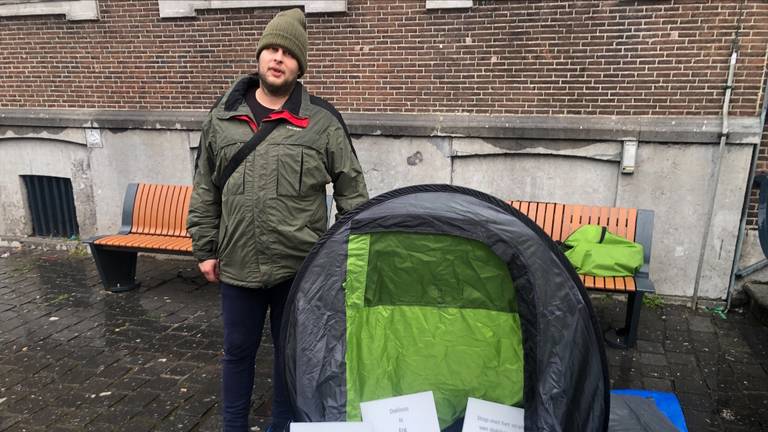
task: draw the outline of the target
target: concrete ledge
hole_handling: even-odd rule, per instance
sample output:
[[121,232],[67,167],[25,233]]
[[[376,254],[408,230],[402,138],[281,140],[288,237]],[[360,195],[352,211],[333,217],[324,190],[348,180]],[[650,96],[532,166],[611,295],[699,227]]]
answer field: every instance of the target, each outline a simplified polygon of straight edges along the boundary
[[32,237],[0,236],[0,248],[19,248],[49,250],[63,250],[85,254],[89,253],[87,248],[80,240],[70,240],[62,238]]
[[[688,117],[627,117],[605,116],[487,116],[456,114],[400,114],[344,113],[351,134],[361,135],[404,136],[447,136],[493,138],[616,140],[634,139],[643,142],[682,143],[719,143],[721,119],[716,116]],[[122,129],[198,130],[206,115],[205,111],[142,111],[92,110],[0,109],[0,126],[67,127]],[[731,127],[728,144],[759,144],[762,132],[759,117],[731,117]]]
[[208,112],[200,111],[131,111],[109,110],[64,110],[42,109],[2,109],[0,113],[0,126],[64,127],[119,129],[152,129],[175,130],[199,130],[202,122]]
[[[399,114],[369,114],[349,113],[343,115],[352,133],[367,135],[447,136],[494,138],[617,140],[635,139],[642,142],[687,143],[719,143],[721,121],[719,117],[625,117],[603,116],[507,116],[444,115],[426,114],[421,115]],[[728,144],[759,144],[762,131],[758,117],[736,117],[730,119],[731,127]]]

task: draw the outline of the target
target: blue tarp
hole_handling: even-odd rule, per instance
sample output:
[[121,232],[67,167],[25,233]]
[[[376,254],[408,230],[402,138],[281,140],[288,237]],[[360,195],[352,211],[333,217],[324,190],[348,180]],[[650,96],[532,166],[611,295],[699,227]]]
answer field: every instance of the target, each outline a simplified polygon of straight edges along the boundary
[[655,404],[658,408],[670,421],[674,425],[682,432],[688,432],[682,410],[677,397],[672,393],[655,391],[626,389],[622,390],[612,390],[611,393],[614,394],[637,396],[652,399]]

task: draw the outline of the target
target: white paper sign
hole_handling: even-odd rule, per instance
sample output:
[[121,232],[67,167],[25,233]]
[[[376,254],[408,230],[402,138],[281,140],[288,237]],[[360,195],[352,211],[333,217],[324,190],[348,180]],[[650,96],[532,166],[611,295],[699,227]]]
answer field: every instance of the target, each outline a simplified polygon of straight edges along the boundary
[[433,393],[430,391],[419,393],[366,402],[360,404],[363,421],[372,426],[374,432],[440,432]]
[[524,409],[519,408],[473,398],[468,399],[462,432],[519,432],[524,430]]
[[373,428],[369,424],[361,422],[318,422],[314,423],[291,423],[290,427],[292,432],[373,432]]

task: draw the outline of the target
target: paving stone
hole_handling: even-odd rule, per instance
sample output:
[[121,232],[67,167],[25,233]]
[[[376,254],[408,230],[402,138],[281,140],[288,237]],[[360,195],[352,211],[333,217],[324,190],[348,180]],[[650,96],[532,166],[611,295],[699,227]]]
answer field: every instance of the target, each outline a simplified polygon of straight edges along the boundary
[[116,425],[110,422],[107,423],[103,422],[99,422],[93,421],[83,427],[83,431],[88,432],[99,432],[106,431],[108,432],[113,431],[122,430],[122,425]]
[[179,384],[179,379],[176,378],[158,377],[150,380],[141,387],[148,390],[153,390],[163,392],[173,391],[177,391]]
[[690,353],[695,352],[694,345],[686,333],[676,332],[668,332],[663,343],[665,351],[669,352]]
[[675,387],[676,391],[698,394],[709,394],[710,389],[707,385],[703,378],[688,378],[680,377],[675,379]]
[[96,377],[110,380],[114,381],[124,376],[133,369],[128,366],[120,364],[113,364],[106,367],[100,368],[96,370]]
[[728,350],[720,353],[719,359],[725,362],[732,363],[759,364],[760,364],[762,359],[755,357],[751,352],[745,351],[738,351]]
[[674,377],[672,370],[669,366],[643,365],[640,365],[640,371],[641,375],[645,378],[663,378],[670,379]]
[[[0,261],[0,401],[0,429],[62,431],[149,431],[174,430],[221,431],[219,391],[221,375],[220,364],[223,333],[217,287],[204,284],[190,262],[139,257],[139,279],[149,282],[140,290],[119,294],[104,292],[90,257],[70,257],[67,253],[24,251]],[[711,314],[669,304],[658,309],[643,308],[637,348],[628,350],[606,349],[611,385],[615,388],[651,389],[678,393],[690,431],[768,430],[768,333],[745,313],[730,313],[727,320],[714,319]],[[257,361],[250,425],[263,431],[270,421],[272,341],[267,327]],[[599,299],[593,301],[600,322],[615,324],[623,322],[625,302]],[[175,277],[179,271],[186,272],[191,281]],[[13,282],[15,290],[5,288]]]
[[[217,413],[212,413],[202,420],[199,427],[199,432],[220,432],[222,429],[221,420],[221,416]],[[255,422],[252,421],[249,423],[253,426],[260,427],[255,425]],[[266,425],[263,426],[265,427],[261,427],[260,430],[266,430]]]
[[740,392],[736,393],[720,393],[716,395],[716,400],[718,407],[718,412],[721,421],[724,425],[739,426],[748,426],[753,428],[759,427],[760,423],[757,413],[752,410],[749,403],[749,398],[743,393]]
[[96,417],[91,421],[94,423],[108,423],[118,425],[122,425],[128,422],[132,418],[141,414],[143,408],[134,406],[128,406],[121,404],[117,406],[110,407],[104,410]]
[[646,365],[663,366],[667,366],[667,361],[666,357],[662,354],[641,353],[639,360],[641,364]]
[[45,399],[52,405],[72,409],[78,408],[84,403],[88,395],[83,392],[76,386],[55,382],[50,385],[50,389],[46,388],[46,392]]
[[54,425],[49,425],[46,429],[47,432],[75,432],[79,429],[76,428],[62,425],[52,424]]
[[26,375],[22,373],[15,368],[11,369],[13,370],[0,374],[0,388],[8,388],[14,386],[25,379]]
[[156,421],[147,418],[141,417],[136,417],[129,420],[125,423],[121,425],[120,429],[122,430],[134,432],[146,432],[155,430]]
[[674,386],[672,381],[667,379],[647,378],[643,378],[643,384],[644,384],[643,388],[648,390],[652,390],[670,392],[674,392]]
[[135,376],[131,375],[127,375],[122,377],[111,384],[108,389],[113,391],[130,392],[140,387],[151,380],[151,378]]
[[83,406],[87,406],[104,409],[112,406],[127,395],[126,393],[107,391],[95,393],[84,392],[85,397],[82,404]]
[[4,415],[0,415],[0,431],[4,431],[6,430],[16,423],[18,423],[21,418],[20,416],[16,416],[7,414],[2,414]]
[[177,412],[187,415],[195,416],[199,419],[215,407],[218,399],[217,395],[205,394],[198,394],[187,400],[181,406]]
[[165,377],[176,378],[182,378],[187,376],[194,372],[198,369],[199,365],[193,363],[181,362],[176,362],[178,363],[171,364],[169,368],[161,375]]
[[58,419],[66,416],[72,411],[64,409],[50,406],[47,406],[29,416],[24,421],[37,427],[47,427],[54,423]]
[[42,426],[33,425],[23,420],[17,423],[16,423],[3,432],[43,432],[47,429]]
[[169,400],[162,396],[160,396],[152,401],[142,409],[142,417],[157,421],[161,421],[174,411],[179,405],[179,401],[175,401]]
[[743,377],[747,377],[764,378],[768,377],[768,375],[762,365],[758,364],[746,364],[734,363],[730,366],[736,374]]
[[715,333],[715,327],[712,322],[712,318],[697,316],[690,316],[688,319],[689,329],[695,332]]
[[68,358],[64,358],[51,362],[50,364],[40,371],[41,374],[45,374],[59,378],[61,377],[78,366],[78,362],[75,361]]
[[121,402],[121,406],[141,408],[147,405],[157,398],[161,393],[145,389],[139,389],[132,392],[125,397]]
[[168,417],[161,422],[155,429],[159,432],[184,432],[193,430],[198,424],[200,420],[200,416],[194,416],[177,413]]
[[637,347],[638,351],[645,353],[660,354],[665,354],[664,348],[662,343],[642,340],[638,340]]
[[768,387],[768,379],[765,377],[753,377],[745,376],[739,377],[738,374],[735,379],[739,384],[740,388],[744,391],[749,392],[760,392],[765,391]]
[[684,411],[693,410],[691,411],[714,412],[717,406],[710,393],[690,393],[680,390],[676,386],[675,393]]
[[11,413],[25,416],[29,416],[42,409],[46,406],[44,399],[40,396],[27,394],[26,397],[15,400],[7,405],[4,409]]
[[708,412],[704,412],[692,409],[684,409],[684,414],[688,430],[692,432],[709,432],[724,431],[724,426],[722,426],[718,416],[715,414]]
[[673,352],[666,352],[666,356],[668,363],[673,364],[682,364],[691,366],[695,367],[697,362],[696,355],[692,354],[681,353]]
[[60,376],[59,381],[63,383],[68,384],[78,385],[83,384],[90,379],[96,375],[96,370],[92,369],[85,369],[78,366],[72,369]]

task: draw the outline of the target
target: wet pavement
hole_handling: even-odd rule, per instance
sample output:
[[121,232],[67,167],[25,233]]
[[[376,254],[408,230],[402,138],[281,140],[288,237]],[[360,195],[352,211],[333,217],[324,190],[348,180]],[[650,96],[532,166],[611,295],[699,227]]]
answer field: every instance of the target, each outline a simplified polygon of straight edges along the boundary
[[[138,267],[142,289],[116,295],[103,291],[91,257],[69,252],[0,248],[0,431],[220,431],[219,404],[219,367],[222,333],[217,287],[203,282],[192,261],[140,257]],[[638,347],[627,351],[607,349],[612,387],[673,391],[681,402],[690,431],[768,431],[768,329],[742,313],[729,313],[726,321],[706,311],[694,312],[685,307],[660,304],[642,309]],[[269,419],[270,380],[272,345],[266,336],[258,356],[251,420],[255,430],[263,430]],[[621,324],[624,304],[610,297],[593,297],[596,312],[604,326]]]

